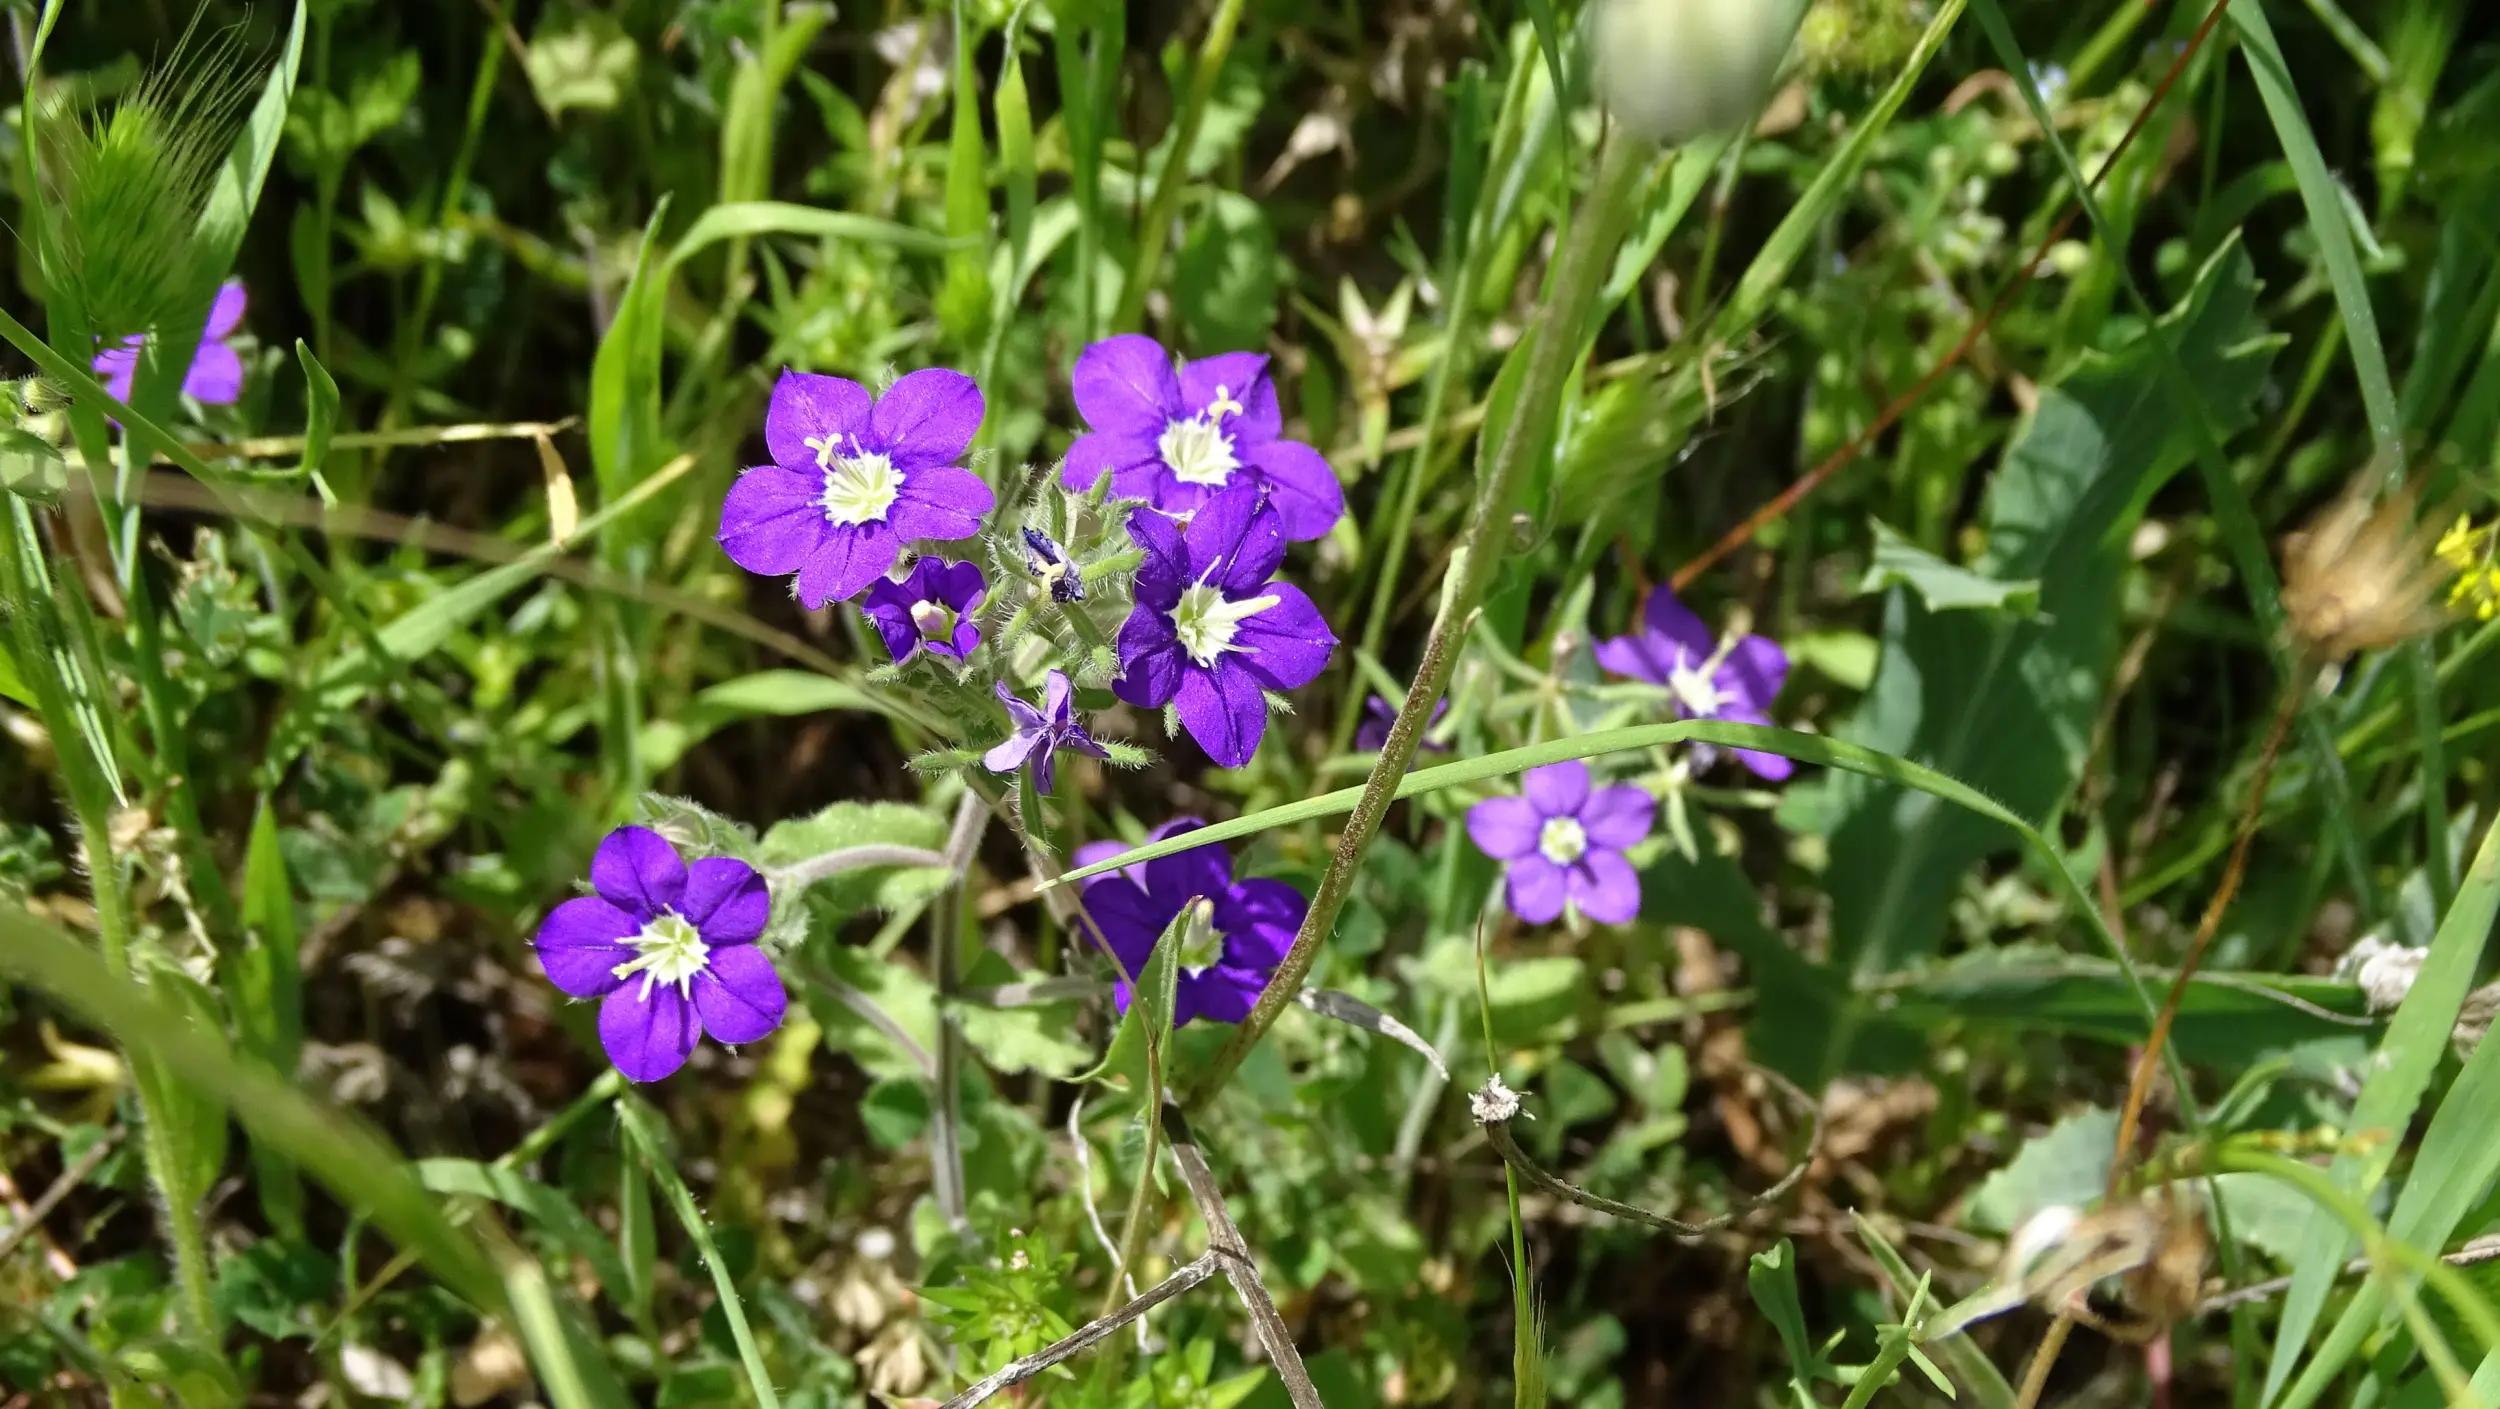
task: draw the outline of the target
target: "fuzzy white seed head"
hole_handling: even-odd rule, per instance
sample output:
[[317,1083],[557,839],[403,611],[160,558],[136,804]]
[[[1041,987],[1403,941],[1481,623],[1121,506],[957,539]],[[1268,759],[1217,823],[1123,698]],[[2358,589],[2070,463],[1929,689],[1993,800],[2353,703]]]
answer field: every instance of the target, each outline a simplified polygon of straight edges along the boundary
[[1750,122],[1764,103],[1771,80],[1796,31],[1802,8],[1795,0],[1600,0],[1596,14],[1593,46],[1597,92],[1616,119],[1642,136],[1671,143]]

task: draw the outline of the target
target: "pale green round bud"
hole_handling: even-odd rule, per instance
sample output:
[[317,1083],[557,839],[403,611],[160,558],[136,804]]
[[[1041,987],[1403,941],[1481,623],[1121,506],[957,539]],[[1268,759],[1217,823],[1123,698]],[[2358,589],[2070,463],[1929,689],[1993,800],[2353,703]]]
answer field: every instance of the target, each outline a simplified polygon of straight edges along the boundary
[[1702,133],[1749,123],[1764,104],[1770,82],[1797,29],[1802,6],[1794,0],[1598,0],[1592,33],[1597,93],[1614,117],[1634,132],[1664,142],[1680,142]]

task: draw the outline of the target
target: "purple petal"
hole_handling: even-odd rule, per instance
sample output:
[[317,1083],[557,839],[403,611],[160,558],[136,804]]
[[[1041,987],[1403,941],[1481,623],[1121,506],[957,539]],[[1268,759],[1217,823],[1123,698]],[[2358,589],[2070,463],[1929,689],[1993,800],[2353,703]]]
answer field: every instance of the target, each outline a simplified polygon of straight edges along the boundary
[[1254,484],[1244,481],[1207,501],[1191,520],[1184,535],[1188,551],[1188,576],[1194,581],[1210,579],[1236,597],[1254,595],[1273,575],[1282,562],[1285,542],[1279,517],[1264,503]]
[[1161,459],[1159,455],[1146,462],[1115,468],[1112,477],[1113,498],[1141,500],[1168,515],[1187,516],[1196,513],[1215,493],[1208,486],[1184,483],[1178,479]]
[[901,547],[893,530],[885,523],[873,522],[857,525],[825,525],[818,545],[798,570],[797,591],[802,604],[812,610],[834,600],[847,600],[863,591],[890,570]]
[[966,561],[939,565],[921,591],[926,599],[939,601],[966,615],[975,612],[986,595],[987,583],[983,571],[976,563]]
[[1092,490],[1103,474],[1137,466],[1160,465],[1159,454],[1152,439],[1103,431],[1081,435],[1071,446],[1060,470],[1063,486],[1074,492],[1083,493]]
[[995,773],[1010,773],[1021,767],[1044,742],[1043,736],[1037,732],[1020,729],[1005,740],[984,753],[981,760],[985,768]]
[[1523,778],[1523,792],[1541,816],[1551,818],[1577,815],[1589,797],[1590,773],[1585,763],[1579,760],[1567,760],[1529,770]]
[[860,600],[861,611],[877,629],[894,660],[899,663],[907,659],[922,643],[917,622],[913,619],[911,608],[919,598],[905,585],[880,577],[867,590]]
[[1019,732],[1039,734],[1048,726],[1045,714],[1015,694],[1003,680],[994,684],[994,694],[1010,717],[1014,728]]
[[1181,1025],[1180,1011],[1185,1008],[1191,1020],[1200,1017],[1227,1023],[1240,1023],[1248,1017],[1265,986],[1266,975],[1225,964],[1211,967],[1195,977],[1182,979],[1189,1001],[1176,1005],[1175,1026]]
[[797,572],[822,541],[829,526],[821,504],[822,480],[819,474],[766,466],[747,470],[733,484],[724,500],[718,542],[732,561],[748,571],[769,577]]
[[988,485],[970,471],[944,466],[909,468],[886,521],[898,538],[953,540],[977,534],[982,519],[995,505],[995,495]]
[[1253,351],[1221,354],[1185,363],[1179,373],[1180,402],[1185,414],[1204,414],[1217,398],[1219,388],[1242,410],[1222,416],[1221,425],[1229,432],[1255,443],[1273,440],[1281,431],[1281,418],[1276,391],[1268,372],[1268,356]]
[[1231,856],[1222,845],[1206,845],[1159,857],[1145,863],[1146,889],[1167,923],[1187,905],[1196,899],[1224,900],[1233,889]]
[[1731,689],[1738,697],[1738,704],[1757,711],[1766,711],[1782,688],[1789,669],[1789,655],[1774,641],[1762,635],[1750,635],[1735,644],[1718,674],[1718,686]]
[[1280,879],[1254,878],[1234,884],[1227,899],[1219,903],[1216,918],[1225,933],[1222,962],[1229,966],[1261,974],[1270,973],[1282,962],[1308,910],[1309,900],[1296,888]]
[[1176,604],[1182,591],[1192,580],[1189,550],[1181,529],[1169,518],[1148,508],[1132,509],[1125,522],[1126,532],[1145,555],[1137,571],[1137,602],[1167,608]]
[[612,970],[634,958],[637,951],[621,942],[641,931],[640,919],[594,895],[569,900],[554,908],[542,922],[535,940],[536,952],[551,984],[571,996],[586,998],[603,995],[620,984]]
[[1115,648],[1123,669],[1111,684],[1116,698],[1141,708],[1158,709],[1171,702],[1181,689],[1188,661],[1168,617],[1143,603],[1131,611],[1118,636]]
[[647,992],[640,976],[608,994],[602,1005],[598,1024],[601,1041],[615,1067],[632,1082],[660,1081],[680,1068],[701,1036],[695,1011],[674,986],[651,984]]
[[1665,639],[1666,649],[1653,648],[1661,659],[1672,659],[1675,649],[1681,648],[1694,663],[1707,659],[1716,651],[1717,635],[1695,614],[1683,605],[1669,588],[1660,585],[1651,592],[1644,609],[1644,623],[1647,631]]
[[1080,353],[1072,373],[1072,389],[1076,405],[1091,429],[1154,440],[1180,412],[1180,391],[1169,354],[1152,339],[1138,334],[1122,334],[1094,343]]
[[953,466],[970,444],[981,423],[985,410],[982,394],[972,378],[952,369],[928,368],[906,374],[877,399],[870,418],[872,440],[898,468],[909,470]]
[[847,447],[852,437],[868,433],[873,398],[864,385],[846,378],[793,371],[785,368],[773,389],[764,426],[768,450],[776,464],[816,473],[819,463],[818,451],[805,443],[814,438]]
[[742,945],[713,951],[706,969],[692,981],[693,1004],[705,1031],[717,1042],[734,1045],[757,1041],[779,1026],[787,1009],[787,995],[770,959],[755,945]]
[[1551,923],[1562,915],[1567,895],[1565,871],[1538,853],[1531,853],[1509,864],[1506,881],[1506,901],[1513,914],[1522,921],[1531,924]]
[[183,394],[203,404],[222,405],[235,403],[241,396],[244,380],[244,368],[240,355],[224,342],[204,341],[198,347],[182,386]]
[[1287,538],[1298,542],[1323,538],[1345,513],[1344,488],[1320,452],[1301,442],[1277,440],[1252,450],[1246,461],[1264,477]]
[[1600,639],[1594,647],[1595,658],[1602,668],[1614,674],[1645,680],[1662,685],[1668,683],[1673,653],[1671,647],[1662,658],[1657,649],[1658,639],[1643,633]]
[[[1766,781],[1777,782],[1786,781],[1794,772],[1794,761],[1782,755],[1747,749],[1730,750],[1745,767]],[[1772,721],[1758,711],[1730,707],[1721,717],[1727,722],[1769,726]]]
[[1544,819],[1526,798],[1517,796],[1499,796],[1476,803],[1467,814],[1467,830],[1478,848],[1494,859],[1509,861],[1536,853]]
[[1589,850],[1578,863],[1568,868],[1568,901],[1591,920],[1609,924],[1627,924],[1637,918],[1641,904],[1637,874],[1622,853],[1600,847]]
[[1278,598],[1275,604],[1240,623],[1234,639],[1242,653],[1231,658],[1267,688],[1281,690],[1299,689],[1324,671],[1338,641],[1310,599],[1300,588],[1281,582],[1268,583],[1264,593]]
[[1215,666],[1185,668],[1175,701],[1182,726],[1213,762],[1224,767],[1237,768],[1247,764],[1261,742],[1266,724],[1266,701],[1254,676],[1231,658],[1219,658]]
[[591,862],[590,877],[594,890],[611,904],[645,921],[666,909],[676,908],[685,895],[688,871],[677,851],[664,837],[646,828],[628,825],[615,829],[600,843]]
[[212,302],[202,334],[203,341],[228,338],[238,327],[246,313],[247,295],[244,283],[239,279],[228,279],[221,284]]
[[1096,926],[1120,963],[1132,977],[1141,974],[1156,942],[1176,911],[1176,907],[1162,906],[1137,884],[1118,874],[1087,883],[1082,892],[1082,911]]
[[1614,786],[1595,790],[1578,815],[1589,840],[1598,845],[1619,850],[1636,844],[1648,835],[1653,825],[1657,802],[1646,790],[1631,786]]
[[1073,721],[1073,685],[1064,672],[1054,668],[1046,676],[1044,699],[1038,718],[1054,728],[1066,728]]
[[140,352],[140,343],[134,342],[121,346],[108,347],[97,354],[91,367],[101,378],[108,392],[114,399],[127,403],[130,398]]
[[762,933],[771,916],[771,897],[764,878],[744,861],[727,857],[706,857],[690,864],[679,913],[694,926],[705,942],[715,948],[751,945]]

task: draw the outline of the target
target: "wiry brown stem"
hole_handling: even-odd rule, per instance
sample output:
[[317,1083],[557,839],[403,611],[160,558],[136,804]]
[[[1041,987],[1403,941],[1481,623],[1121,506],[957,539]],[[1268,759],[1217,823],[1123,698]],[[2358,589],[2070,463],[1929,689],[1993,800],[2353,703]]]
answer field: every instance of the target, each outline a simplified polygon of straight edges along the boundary
[[1183,1115],[1176,1109],[1166,1108],[1163,1125],[1182,1179],[1208,1228],[1210,1255],[1217,1258],[1252,1322],[1255,1331],[1295,1409],[1325,1409],[1286,1324],[1261,1281],[1254,1258],[1233,1220],[1202,1152]]
[[1208,1280],[1218,1270],[1219,1256],[1211,1250],[1128,1302],[1043,1349],[1012,1362],[971,1385],[943,1405],[940,1409],[971,1409],[1003,1391],[1024,1382],[1084,1353],[1132,1322],[1137,1322],[1157,1307]]
[[2135,1064],[2125,1102],[2121,1109],[2108,1177],[2109,1192],[2115,1196],[2131,1162],[2142,1113],[2184,997],[2244,877],[2246,863],[2274,769],[2313,673],[2305,668],[2296,671],[2286,685],[2258,757],[2236,827],[2234,840],[2220,882],[2208,903]]

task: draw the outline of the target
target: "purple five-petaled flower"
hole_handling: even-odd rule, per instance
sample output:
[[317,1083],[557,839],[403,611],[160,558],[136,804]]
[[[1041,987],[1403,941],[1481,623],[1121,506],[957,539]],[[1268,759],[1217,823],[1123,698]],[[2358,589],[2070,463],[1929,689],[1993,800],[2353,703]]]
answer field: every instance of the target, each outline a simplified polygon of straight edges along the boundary
[[[218,288],[181,389],[183,394],[205,404],[230,404],[240,399],[244,378],[243,364],[230,339],[239,327],[246,311],[246,289],[240,280],[227,280]],[[96,353],[91,365],[113,397],[127,403],[131,397],[138,366],[147,338],[128,338],[111,343]]]
[[1267,721],[1266,691],[1298,688],[1322,673],[1337,641],[1312,601],[1297,587],[1270,580],[1283,558],[1285,538],[1279,514],[1255,487],[1243,484],[1207,502],[1184,528],[1152,509],[1132,510],[1126,529],[1145,554],[1135,579],[1135,607],[1118,634],[1117,655],[1122,670],[1112,686],[1119,699],[1146,709],[1176,704],[1181,724],[1213,761],[1228,768],[1246,765],[1263,737]]
[[960,661],[968,657],[982,639],[974,617],[987,589],[986,579],[977,564],[922,557],[901,582],[882,577],[870,586],[859,604],[879,632],[897,664],[906,661],[919,649]]
[[595,853],[589,874],[594,894],[566,901],[546,916],[536,939],[536,950],[551,982],[570,996],[602,999],[598,1025],[601,1042],[618,1070],[632,1082],[660,1081],[682,1066],[704,1032],[726,1045],[757,1041],[780,1026],[788,1000],[772,963],[755,943],[770,919],[771,901],[764,879],[742,860],[714,857],[685,863],[667,839],[646,828],[625,825],[608,834]]
[[1109,755],[1074,715],[1072,684],[1062,670],[1052,669],[1046,678],[1043,705],[1038,709],[1013,694],[1003,680],[996,684],[996,694],[1014,722],[1014,733],[983,756],[983,765],[995,773],[1009,773],[1029,764],[1037,793],[1051,793],[1054,780],[1054,753],[1066,748],[1100,759]]
[[1176,368],[1164,347],[1144,335],[1124,334],[1095,343],[1080,353],[1072,378],[1075,403],[1092,430],[1072,445],[1062,471],[1063,483],[1080,493],[1089,490],[1108,472],[1113,493],[1179,516],[1194,513],[1219,494],[1245,483],[1264,487],[1280,514],[1286,539],[1302,541],[1323,537],[1344,513],[1343,490],[1324,458],[1310,445],[1283,439],[1281,414],[1264,353],[1230,353],[1193,361]]
[[[1174,919],[1196,900],[1210,902],[1212,925],[1199,950],[1178,955],[1174,1026],[1202,1017],[1221,1022],[1243,1021],[1288,950],[1309,906],[1306,896],[1287,883],[1272,879],[1234,880],[1230,856],[1222,847],[1204,846],[1163,857],[1090,881],[1082,892],[1083,905],[1126,973],[1115,985],[1116,1007],[1125,1014],[1133,998],[1133,980],[1142,976],[1153,950]],[[1156,829],[1149,840],[1160,840],[1198,829],[1203,824],[1193,818],[1177,818]],[[1079,850],[1079,858],[1107,859],[1099,845]],[[1126,848],[1110,845],[1112,855]]]
[[1468,833],[1482,851],[1506,864],[1506,897],[1512,913],[1527,923],[1546,924],[1562,916],[1567,905],[1593,921],[1623,925],[1636,917],[1640,907],[1639,879],[1622,851],[1647,837],[1655,817],[1656,801],[1638,786],[1613,786],[1592,790],[1589,770],[1583,761],[1571,760],[1529,770],[1523,778],[1524,796],[1499,796],[1476,804],[1467,816]]
[[[1662,685],[1672,694],[1679,717],[1769,725],[1768,709],[1784,682],[1790,664],[1786,652],[1768,637],[1753,634],[1721,640],[1666,587],[1658,587],[1648,597],[1641,628],[1624,636],[1601,640],[1595,647],[1596,660],[1607,670]],[[1747,768],[1770,782],[1787,779],[1794,769],[1791,760],[1775,754],[1739,749],[1732,751]],[[1706,767],[1716,750],[1700,744],[1695,749],[1696,762]]]
[[[1363,718],[1354,735],[1354,748],[1359,751],[1376,752],[1384,749],[1400,709],[1399,704],[1378,693],[1368,697],[1363,708]],[[1427,730],[1438,724],[1448,710],[1449,702],[1446,697],[1437,702],[1426,726]],[[1448,745],[1432,740],[1428,734],[1418,741],[1422,751],[1447,752]]]
[[764,434],[774,464],[749,469],[733,484],[723,504],[718,540],[729,557],[748,571],[767,576],[796,574],[797,596],[810,609],[855,596],[889,573],[906,542],[971,537],[996,500],[990,487],[957,464],[984,417],[983,397],[971,377],[934,367],[907,374],[878,397],[849,379],[784,370],[770,398]]

